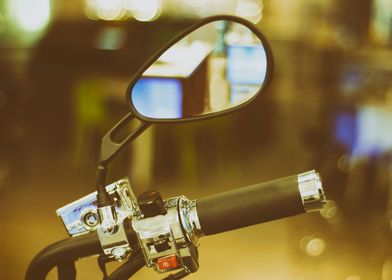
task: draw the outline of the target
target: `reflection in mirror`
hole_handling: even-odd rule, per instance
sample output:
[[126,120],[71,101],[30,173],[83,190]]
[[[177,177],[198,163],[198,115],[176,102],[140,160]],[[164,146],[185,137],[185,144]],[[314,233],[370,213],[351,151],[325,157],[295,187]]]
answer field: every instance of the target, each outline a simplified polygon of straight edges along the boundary
[[139,114],[152,119],[175,119],[190,118],[222,111],[233,108],[246,102],[259,93],[262,86],[266,79],[267,63],[267,55],[260,39],[248,28],[241,24],[224,20],[220,20],[206,24],[192,32],[164,52],[142,75],[132,89],[130,101],[135,109]]

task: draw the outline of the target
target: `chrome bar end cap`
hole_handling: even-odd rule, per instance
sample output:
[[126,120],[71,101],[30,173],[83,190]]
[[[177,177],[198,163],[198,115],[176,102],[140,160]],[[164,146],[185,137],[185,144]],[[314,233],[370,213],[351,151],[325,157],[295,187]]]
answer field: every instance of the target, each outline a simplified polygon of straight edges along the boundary
[[322,185],[321,179],[319,173],[313,170],[298,175],[298,186],[303,205],[306,212],[310,212],[319,211],[322,209],[326,202],[325,194]]

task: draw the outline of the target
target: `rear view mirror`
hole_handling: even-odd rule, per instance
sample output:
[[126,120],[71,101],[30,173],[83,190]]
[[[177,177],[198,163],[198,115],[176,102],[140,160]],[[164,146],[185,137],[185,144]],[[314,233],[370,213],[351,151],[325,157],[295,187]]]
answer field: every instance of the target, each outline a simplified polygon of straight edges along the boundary
[[228,16],[219,16],[206,19],[187,30],[176,38],[153,57],[139,72],[130,84],[127,91],[127,99],[135,116],[146,122],[179,121],[191,120],[215,116],[238,109],[254,100],[264,89],[271,75],[272,67],[272,56],[267,41],[253,24],[240,18]]

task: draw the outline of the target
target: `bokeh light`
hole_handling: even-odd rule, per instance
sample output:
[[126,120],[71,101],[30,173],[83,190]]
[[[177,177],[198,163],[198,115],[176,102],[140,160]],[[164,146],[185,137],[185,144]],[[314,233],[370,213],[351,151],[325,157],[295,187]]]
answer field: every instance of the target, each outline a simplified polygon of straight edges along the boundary
[[301,239],[299,246],[302,252],[306,253],[307,255],[311,257],[315,257],[319,256],[324,253],[326,245],[325,240],[319,237],[317,237],[310,235],[308,235]]
[[339,209],[335,201],[331,200],[328,200],[324,207],[320,212],[321,216],[329,223],[332,224],[336,224],[340,222],[341,218],[339,211]]
[[51,11],[50,0],[33,0],[35,1],[27,0],[14,0],[9,2],[10,11],[14,19],[19,27],[23,30],[29,32],[36,32],[40,31],[45,28],[48,24],[50,20],[51,15]]
[[127,8],[131,11],[134,18],[140,21],[151,21],[155,19],[160,15],[161,9],[161,1],[159,0],[129,0],[127,6]]
[[254,23],[258,22],[262,19],[262,15],[263,5],[262,1],[243,0],[239,0],[237,4],[236,11],[236,15],[247,19]]
[[93,19],[100,19],[108,21],[124,20],[130,17],[132,17],[140,21],[150,21],[154,20],[159,17],[161,12],[161,8],[162,4],[160,0],[86,0],[85,5],[85,13],[88,18]]
[[122,0],[87,0],[86,2],[85,13],[88,18],[93,19],[100,19],[109,21],[121,19],[125,14],[123,6]]

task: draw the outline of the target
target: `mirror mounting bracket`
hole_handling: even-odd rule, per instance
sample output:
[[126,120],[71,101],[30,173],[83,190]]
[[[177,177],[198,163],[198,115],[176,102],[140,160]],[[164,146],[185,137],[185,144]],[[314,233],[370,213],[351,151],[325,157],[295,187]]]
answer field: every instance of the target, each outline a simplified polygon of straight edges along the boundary
[[114,140],[121,130],[131,121],[136,117],[131,113],[129,113],[123,118],[111,129],[108,132],[102,139],[100,151],[99,164],[101,166],[108,166],[118,155],[123,149],[127,145],[135,139],[145,130],[150,126],[150,124],[143,122],[124,139],[120,143]]
[[133,120],[135,117],[132,113],[128,113],[125,117],[120,120],[112,129],[110,129],[102,139],[100,151],[99,161],[96,178],[97,198],[99,207],[109,206],[113,204],[105,188],[106,182],[107,167],[118,155],[127,145],[135,139],[145,130],[151,125],[151,124],[143,122],[126,137],[120,143],[114,140],[121,130],[125,128],[129,122]]

